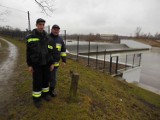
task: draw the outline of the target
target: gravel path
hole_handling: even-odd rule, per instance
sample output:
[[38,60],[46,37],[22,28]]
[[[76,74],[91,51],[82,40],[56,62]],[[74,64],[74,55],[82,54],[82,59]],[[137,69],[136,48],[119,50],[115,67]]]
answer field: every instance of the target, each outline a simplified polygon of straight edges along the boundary
[[1,37],[0,38],[0,39],[7,43],[8,45],[8,53],[9,51],[7,59],[5,61],[1,62],[0,67],[0,108],[4,105],[6,101],[8,101],[11,94],[9,94],[13,91],[12,90],[11,88],[12,88],[10,83],[12,83],[12,81],[10,81],[11,75],[13,74],[15,65],[16,63],[17,56],[18,54],[18,50],[16,46],[10,42],[5,39]]

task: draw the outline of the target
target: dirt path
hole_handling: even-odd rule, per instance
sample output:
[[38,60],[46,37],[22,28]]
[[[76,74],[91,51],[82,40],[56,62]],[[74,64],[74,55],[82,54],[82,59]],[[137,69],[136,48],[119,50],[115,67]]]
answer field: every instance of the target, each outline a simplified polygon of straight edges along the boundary
[[4,40],[1,36],[0,39],[7,43],[8,45],[8,56],[6,60],[0,63],[0,111],[1,111],[5,103],[9,100],[12,90],[11,88],[12,88],[10,83],[12,83],[12,81],[10,81],[11,75],[13,74],[15,65],[16,63],[17,56],[18,54],[18,50],[16,46],[10,42],[5,39]]

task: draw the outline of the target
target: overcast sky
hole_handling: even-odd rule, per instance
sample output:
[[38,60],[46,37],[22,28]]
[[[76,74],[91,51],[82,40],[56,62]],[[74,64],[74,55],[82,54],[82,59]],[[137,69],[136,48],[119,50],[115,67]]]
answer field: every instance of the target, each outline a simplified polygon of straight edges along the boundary
[[[142,33],[149,33],[155,34],[156,32],[160,32],[160,0],[54,0],[54,11],[53,16],[49,17],[41,13],[41,10],[35,2],[34,0],[0,0],[0,5],[6,6],[17,9],[25,11],[30,11],[31,15],[31,24],[32,30],[35,26],[36,19],[40,17],[46,19],[46,25],[51,25],[56,24],[60,25],[62,30],[66,29],[68,33],[72,34],[73,33],[81,34],[82,33],[86,34],[91,33],[111,34],[128,35],[134,35],[136,29],[139,25],[142,29]],[[24,29],[28,28],[27,21],[27,13],[12,9],[8,9],[8,14],[2,17],[5,19],[0,21],[1,25],[8,25],[19,28]],[[0,11],[6,10],[6,8],[0,6]]]

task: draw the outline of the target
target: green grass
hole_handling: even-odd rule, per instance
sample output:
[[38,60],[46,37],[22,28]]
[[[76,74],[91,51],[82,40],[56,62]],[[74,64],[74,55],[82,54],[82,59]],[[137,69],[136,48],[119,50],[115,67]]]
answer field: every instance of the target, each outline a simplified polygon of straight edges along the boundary
[[[140,88],[132,84],[129,84],[124,81],[119,81],[112,77],[106,74],[93,70],[74,61],[68,60],[67,64],[64,68],[60,67],[58,75],[58,82],[56,90],[57,90],[58,94],[57,98],[53,98],[51,102],[47,102],[43,101],[43,107],[39,109],[35,108],[32,102],[31,96],[32,88],[32,78],[30,73],[28,73],[27,68],[25,61],[25,46],[24,42],[21,42],[13,39],[9,40],[16,45],[19,50],[18,63],[15,69],[16,73],[12,79],[17,82],[14,87],[15,88],[13,94],[11,103],[6,108],[6,113],[3,118],[5,119],[18,120],[18,119],[23,120],[160,120],[160,96],[158,95]],[[73,100],[69,99],[69,93],[71,81],[70,74],[70,70],[77,71],[80,75],[77,98]]]
[[0,45],[1,43],[0,52],[0,64],[4,61],[5,61],[8,56],[8,44],[2,40],[0,38]]

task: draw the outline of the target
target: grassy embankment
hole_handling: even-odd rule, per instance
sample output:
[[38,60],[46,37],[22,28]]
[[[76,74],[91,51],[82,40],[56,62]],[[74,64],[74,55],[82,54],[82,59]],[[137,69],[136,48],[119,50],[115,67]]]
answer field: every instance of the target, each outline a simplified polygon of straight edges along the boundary
[[[59,71],[57,89],[58,95],[55,99],[54,97],[51,102],[47,102],[43,101],[43,107],[39,109],[35,108],[32,102],[31,96],[32,88],[32,83],[31,74],[27,70],[25,62],[25,44],[22,42],[11,39],[13,40],[9,40],[18,47],[19,51],[18,63],[15,69],[16,74],[11,78],[16,82],[14,86],[14,92],[11,103],[6,106],[4,117],[0,119],[21,120],[94,120],[154,120],[160,120],[160,96],[135,86],[136,85],[126,83],[125,81],[119,81],[112,77],[103,73],[93,70],[78,63],[71,60],[68,60],[67,66],[64,68],[60,67]],[[69,91],[71,80],[69,72],[71,70],[77,71],[80,75],[79,85],[78,92],[78,97],[73,101],[69,100]]]
[[4,60],[5,62],[5,60],[8,56],[7,57],[8,53],[8,44],[2,40],[0,38],[0,45],[1,43],[0,48],[0,65]]

